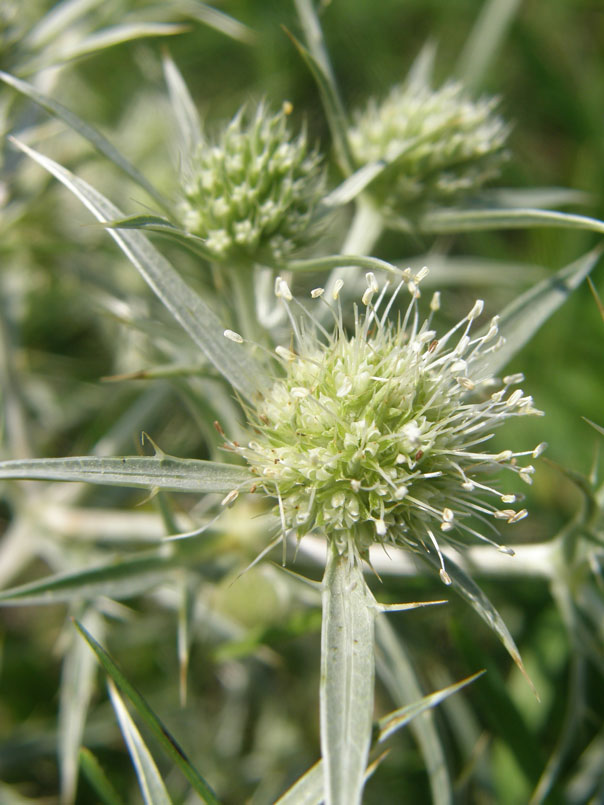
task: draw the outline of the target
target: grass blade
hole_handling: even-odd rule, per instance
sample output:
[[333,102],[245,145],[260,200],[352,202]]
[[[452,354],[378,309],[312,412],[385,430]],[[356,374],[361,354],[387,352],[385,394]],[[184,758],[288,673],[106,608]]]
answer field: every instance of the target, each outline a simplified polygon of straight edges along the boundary
[[360,803],[364,781],[371,738],[374,689],[374,623],[376,612],[374,598],[366,584],[361,568],[347,557],[338,555],[334,550],[329,552],[323,583],[323,610],[321,652],[320,719],[326,805],[353,805]]
[[252,480],[250,473],[246,468],[217,462],[191,459],[181,459],[166,455],[158,455],[153,457],[128,456],[107,458],[94,456],[43,459],[9,460],[0,463],[0,480],[15,479],[69,481],[76,481],[104,485],[198,493],[227,493],[236,488],[240,488]]
[[193,788],[200,796],[204,802],[210,805],[219,805],[219,801],[209,785],[191,764],[187,756],[173,737],[151,709],[145,699],[128,681],[110,656],[105,650],[80,623],[74,621],[76,628],[96,655],[98,660],[116,687],[132,704],[139,715],[157,739],[167,755],[180,769]]
[[[268,383],[263,367],[239,346],[224,337],[224,327],[212,309],[193,289],[189,287],[171,265],[152,245],[144,235],[137,231],[108,229],[109,233],[165,306],[203,352],[216,369],[245,397],[250,398]],[[57,163],[11,137],[11,141],[71,190],[102,224],[124,217],[122,212],[93,188]]]
[[88,782],[104,805],[124,805],[124,802],[115,789],[94,755],[87,748],[81,747],[79,755],[79,761],[82,771]]
[[172,803],[159,772],[151,755],[128,711],[113,683],[109,679],[108,688],[112,703],[125,741],[138,777],[139,783],[146,805],[172,805]]

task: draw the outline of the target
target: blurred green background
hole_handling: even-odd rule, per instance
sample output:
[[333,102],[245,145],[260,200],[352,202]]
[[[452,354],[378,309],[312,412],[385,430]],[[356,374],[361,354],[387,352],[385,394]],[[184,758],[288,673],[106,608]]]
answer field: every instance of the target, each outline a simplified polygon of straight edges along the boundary
[[[143,429],[174,455],[204,457],[209,439],[193,397],[176,381],[101,382],[103,376],[134,369],[134,356],[147,365],[171,355],[142,333],[126,333],[114,310],[104,305],[105,292],[118,287],[154,329],[159,321],[167,341],[184,342],[105,235],[66,192],[6,148],[3,187],[23,206],[6,214],[2,227],[3,293],[17,346],[13,362],[27,388],[35,455],[83,454],[108,433],[135,400],[161,396],[161,405],[141,406],[140,422],[130,424],[129,454]],[[232,583],[265,536],[255,534],[246,545],[237,522],[226,536],[244,559],[210,568],[208,608],[240,625],[246,638],[199,629],[192,648],[188,706],[179,708],[174,611],[158,596],[133,597],[111,635],[110,650],[222,793],[227,804],[270,802],[318,757],[319,613],[316,602],[302,604],[281,588],[277,569],[256,570]],[[593,659],[582,670],[580,701],[573,702],[573,650],[545,580],[484,580],[484,588],[510,627],[542,698],[538,705],[499,644],[463,602],[453,599],[446,611],[393,616],[427,692],[487,666],[489,673],[436,716],[460,803],[526,803],[532,791],[573,707],[582,708],[582,720],[548,802],[602,802],[567,787],[590,746],[602,747],[602,633],[594,635]],[[227,0],[219,7],[256,31],[255,42],[245,45],[197,23],[178,36],[122,44],[64,67],[50,93],[103,132],[161,189],[174,195],[177,156],[166,110],[160,51],[166,46],[183,73],[209,131],[245,103],[265,96],[275,108],[287,98],[314,138],[329,148],[328,131],[316,87],[283,29],[301,35],[293,4],[277,0]],[[499,184],[508,187],[556,186],[584,190],[590,200],[580,211],[604,219],[604,5],[596,0],[524,0],[477,90],[501,96],[500,112],[513,123],[511,157]],[[539,542],[552,538],[582,505],[581,493],[560,467],[586,476],[597,462],[601,438],[582,418],[604,425],[604,323],[588,286],[582,286],[515,359],[510,369],[526,374],[526,388],[546,417],[506,428],[500,444],[517,447],[547,441],[550,447],[526,499],[531,516],[509,534],[510,541]],[[449,78],[483,4],[474,0],[333,0],[322,8],[321,18],[332,62],[348,110],[402,79],[427,39],[437,44],[436,83]],[[55,802],[58,783],[55,722],[65,606],[9,608],[1,611],[0,780],[17,787],[27,802]],[[593,233],[536,229],[465,235],[451,239],[448,254],[477,258],[479,275],[472,285],[443,284],[443,295],[454,311],[466,312],[468,300],[483,296],[492,315],[536,280],[580,257],[599,241]],[[367,788],[367,803],[430,802],[423,760],[407,731],[393,739],[390,753]],[[147,201],[74,135],[51,122],[41,148],[92,182],[129,212],[140,212]],[[85,737],[128,803],[138,801],[132,772],[101,685]],[[440,597],[443,589],[433,580],[385,578],[375,589],[380,601]],[[8,130],[48,119],[4,87],[0,92]],[[388,233],[377,246],[376,257],[412,259],[433,245]],[[139,505],[142,495],[102,489],[87,493],[86,506]],[[106,21],[139,11],[152,20],[153,6],[117,0],[102,7]],[[10,44],[7,29],[0,65],[7,72],[18,68],[18,44]],[[13,582],[41,576],[53,562],[48,553],[22,571]],[[193,258],[159,241],[186,276],[194,276]],[[526,273],[492,276],[491,260],[526,265]],[[185,791],[184,782],[159,759],[173,791]],[[98,802],[85,781],[79,788],[77,803]],[[378,713],[392,709],[386,692],[378,687]],[[598,265],[592,279],[604,299],[604,270]],[[11,521],[10,498],[0,507],[0,526]],[[32,22],[53,4],[32,4]],[[295,570],[321,576],[302,561]]]

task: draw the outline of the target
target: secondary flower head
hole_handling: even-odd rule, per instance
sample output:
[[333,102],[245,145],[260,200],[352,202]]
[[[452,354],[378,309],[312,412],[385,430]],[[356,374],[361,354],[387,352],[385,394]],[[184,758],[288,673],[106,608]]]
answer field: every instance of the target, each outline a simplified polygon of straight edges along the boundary
[[325,179],[317,151],[309,149],[306,134],[302,131],[295,139],[288,130],[287,117],[292,105],[287,104],[275,115],[270,114],[264,104],[260,104],[250,122],[246,124],[246,114],[242,109],[225,128],[215,144],[202,140],[192,158],[183,182],[184,199],[181,204],[181,219],[186,230],[204,238],[209,251],[217,261],[248,259],[278,261],[310,243],[318,229],[318,205],[324,191]]
[[498,100],[491,98],[472,101],[460,83],[451,81],[435,91],[425,81],[411,80],[393,87],[384,101],[370,100],[365,110],[357,113],[354,125],[349,132],[350,148],[359,167],[367,163],[383,161],[389,164],[370,186],[381,202],[399,211],[417,204],[446,204],[481,188],[485,182],[496,176],[506,155],[504,148],[510,127],[494,111]]
[[[283,372],[249,415],[257,437],[246,445],[229,445],[249,462],[257,486],[276,499],[284,532],[293,531],[300,537],[313,530],[323,533],[342,552],[357,560],[374,543],[405,545],[415,550],[436,550],[441,562],[441,578],[449,582],[437,538],[453,541],[466,534],[498,544],[476,530],[478,521],[496,534],[496,520],[515,522],[526,516],[526,510],[513,507],[517,497],[498,491],[490,476],[505,467],[530,484],[534,467],[518,462],[519,457],[540,454],[543,446],[524,452],[490,452],[484,447],[495,429],[511,417],[541,414],[517,386],[523,376],[511,375],[498,382],[488,371],[488,355],[500,346],[497,316],[481,335],[471,335],[472,323],[482,313],[483,303],[479,300],[459,323],[439,337],[432,326],[433,313],[439,308],[439,294],[433,296],[428,317],[421,323],[418,310],[419,284],[427,270],[413,276],[409,269],[389,300],[369,273],[360,311],[355,305],[353,334],[349,335],[344,330],[339,300],[330,305],[335,315],[335,331],[329,335],[309,311],[296,318],[291,309],[296,302],[284,280],[277,279],[277,293],[289,308],[294,328],[295,345],[275,349]],[[402,321],[392,322],[388,316],[404,286],[412,297]],[[227,338],[242,341],[239,335],[227,330]],[[322,288],[311,293],[322,304]]]

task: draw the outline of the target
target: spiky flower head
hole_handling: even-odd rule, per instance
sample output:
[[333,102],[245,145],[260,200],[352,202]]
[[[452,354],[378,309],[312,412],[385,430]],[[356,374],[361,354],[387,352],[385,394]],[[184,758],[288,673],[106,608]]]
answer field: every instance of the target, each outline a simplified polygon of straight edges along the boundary
[[349,141],[353,156],[359,167],[371,162],[385,161],[388,165],[370,186],[383,204],[400,211],[417,204],[446,204],[478,190],[489,180],[497,176],[506,154],[504,147],[510,128],[495,112],[497,100],[491,97],[472,101],[460,82],[451,81],[435,91],[425,81],[411,80],[393,87],[383,101],[370,100],[365,109],[356,114],[355,122],[349,132]]
[[[438,543],[440,537],[454,542],[464,535],[483,539],[510,553],[478,530],[478,524],[497,534],[496,521],[516,522],[526,516],[526,510],[514,507],[516,496],[499,491],[490,478],[504,467],[530,484],[534,467],[519,462],[520,457],[540,454],[543,445],[527,452],[490,452],[484,446],[498,427],[511,417],[541,414],[517,385],[524,378],[515,374],[496,381],[488,370],[488,356],[501,345],[496,316],[479,336],[470,334],[473,323],[484,309],[480,300],[460,322],[439,337],[431,323],[439,304],[439,294],[433,296],[428,316],[421,324],[418,311],[419,283],[427,271],[413,276],[409,270],[386,304],[386,286],[380,291],[372,273],[367,275],[368,286],[362,298],[364,313],[355,308],[353,334],[345,334],[339,301],[330,304],[337,324],[330,335],[309,312],[294,323],[295,345],[275,349],[283,371],[249,416],[257,436],[246,445],[230,444],[250,465],[258,486],[276,499],[284,532],[293,531],[299,538],[313,530],[323,533],[339,552],[358,560],[374,542],[436,551],[441,561],[441,578],[449,582]],[[388,316],[404,285],[412,297],[402,321],[392,322]],[[290,309],[295,302],[284,280],[277,279],[277,292]],[[324,303],[320,288],[311,295]],[[226,336],[239,341],[241,337],[227,330]]]
[[181,219],[186,230],[203,238],[207,248],[217,261],[236,260],[279,261],[310,243],[317,233],[319,220],[318,207],[325,185],[325,178],[318,152],[309,148],[305,131],[293,138],[286,119],[292,107],[285,103],[282,110],[272,116],[262,102],[249,122],[243,109],[231,120],[215,143],[211,144],[204,139],[199,143],[183,182],[184,198],[181,204]]

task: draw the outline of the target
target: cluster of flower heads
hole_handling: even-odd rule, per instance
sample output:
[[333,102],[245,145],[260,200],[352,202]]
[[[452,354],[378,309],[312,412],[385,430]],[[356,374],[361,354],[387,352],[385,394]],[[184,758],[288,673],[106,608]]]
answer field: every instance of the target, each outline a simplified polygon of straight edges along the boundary
[[[348,336],[343,325],[338,283],[328,304],[336,322],[332,333],[327,332],[310,310],[294,299],[286,283],[278,277],[275,291],[287,306],[294,331],[295,346],[275,348],[283,372],[248,414],[257,437],[245,445],[232,442],[228,445],[248,461],[257,487],[276,499],[284,532],[295,532],[299,538],[313,530],[323,533],[338,549],[356,561],[376,542],[437,551],[441,564],[441,579],[449,583],[437,535],[452,541],[465,534],[488,541],[504,551],[513,553],[477,530],[477,526],[497,534],[495,521],[518,522],[527,511],[513,507],[517,496],[500,492],[489,478],[504,467],[530,484],[534,468],[517,461],[522,457],[539,455],[545,445],[523,452],[489,452],[482,447],[509,417],[542,414],[518,386],[523,376],[511,375],[498,382],[488,371],[488,356],[501,345],[496,316],[481,335],[471,336],[472,323],[483,311],[483,301],[477,301],[467,315],[440,338],[432,327],[433,313],[440,308],[439,293],[433,295],[428,316],[421,324],[418,310],[419,286],[427,268],[414,275],[408,269],[387,302],[387,285],[380,290],[373,274],[367,274],[367,288],[361,300],[364,310],[354,307],[354,332]],[[403,287],[412,295],[404,317],[395,323],[388,317]],[[320,287],[311,293],[319,305],[327,303]],[[226,330],[227,338],[242,343],[240,335]]]
[[244,110],[240,110],[224,130],[214,145],[202,140],[191,158],[183,182],[184,197],[180,206],[181,219],[186,230],[203,238],[207,248],[217,261],[234,260],[280,261],[309,244],[317,233],[320,221],[318,206],[324,192],[325,178],[318,152],[309,148],[305,131],[293,138],[288,128],[287,118],[292,106],[286,103],[280,112],[272,116],[261,103],[248,124]]
[[510,128],[494,111],[498,100],[490,98],[471,101],[460,82],[449,82],[436,91],[422,81],[410,81],[393,87],[387,97],[380,103],[372,99],[363,111],[357,113],[354,126],[349,130],[349,143],[358,167],[371,162],[383,161],[389,165],[372,184],[371,189],[383,203],[396,210],[404,209],[413,204],[445,204],[476,191],[497,174],[506,155],[504,147]]

